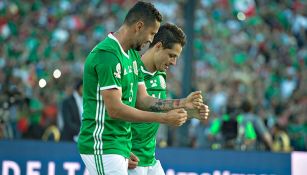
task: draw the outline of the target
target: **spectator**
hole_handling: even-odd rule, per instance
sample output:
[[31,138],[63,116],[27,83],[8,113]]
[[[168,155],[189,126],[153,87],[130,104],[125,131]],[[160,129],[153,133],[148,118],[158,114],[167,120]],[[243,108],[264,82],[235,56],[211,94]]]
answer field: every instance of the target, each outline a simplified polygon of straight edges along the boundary
[[290,152],[292,149],[290,145],[290,139],[284,128],[283,128],[278,124],[276,124],[273,128],[272,135],[273,133],[273,140],[272,151],[279,152]]
[[78,136],[79,132],[82,118],[83,106],[82,97],[83,85],[82,80],[78,80],[75,86],[75,88],[72,94],[65,99],[64,99],[62,107],[62,111],[63,125],[63,129],[61,133],[61,139],[67,141],[75,141],[76,143]]
[[[255,0],[255,12],[246,16],[245,20],[238,20],[235,5],[226,1],[198,0],[195,13],[194,50],[193,67],[194,75],[193,82],[196,89],[201,89],[204,93],[205,99],[210,105],[212,119],[225,113],[225,107],[233,103],[231,96],[251,99],[255,107],[254,113],[260,126],[264,126],[263,121],[268,120],[268,127],[272,127],[276,121],[288,131],[294,151],[303,149],[303,145],[299,146],[307,135],[306,121],[297,121],[306,118],[307,111],[295,109],[299,106],[303,109],[307,109],[306,97],[307,77],[306,67],[307,63],[307,29],[306,25],[307,13],[307,2],[302,0],[290,1],[283,0],[277,1]],[[83,1],[62,1],[58,0],[41,2],[10,0],[12,1],[0,1],[0,45],[0,80],[0,109],[4,109],[2,101],[7,98],[8,89],[17,88],[23,98],[28,98],[12,105],[1,117],[6,116],[6,138],[42,138],[31,136],[33,126],[40,126],[43,131],[46,126],[37,125],[44,123],[46,114],[44,110],[47,105],[39,96],[46,91],[53,92],[55,102],[58,108],[68,92],[62,90],[73,81],[74,77],[81,77],[83,72],[83,65],[85,56],[101,38],[118,27],[129,7],[133,4],[135,0],[121,1],[91,1],[87,3]],[[180,27],[184,26],[183,9],[185,1],[170,1],[158,0],[153,2],[166,20],[175,23]],[[179,59],[177,68],[169,71],[169,86],[168,93],[178,97],[181,96],[182,69],[183,59]],[[168,146],[181,143],[177,146],[190,145],[176,140],[182,137],[172,137],[171,132],[175,132],[173,128],[169,128]],[[200,125],[203,131],[209,131],[212,120]],[[54,69],[60,69],[61,77],[57,79],[52,76]],[[46,80],[47,84],[44,88],[38,87],[40,78]],[[182,127],[175,133],[185,133],[191,129]]]

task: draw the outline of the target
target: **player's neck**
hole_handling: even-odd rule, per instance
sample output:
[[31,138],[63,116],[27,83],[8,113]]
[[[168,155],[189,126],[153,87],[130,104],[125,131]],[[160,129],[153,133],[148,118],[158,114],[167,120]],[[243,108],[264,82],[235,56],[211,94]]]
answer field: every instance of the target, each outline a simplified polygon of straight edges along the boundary
[[113,35],[118,41],[125,52],[126,52],[131,48],[131,44],[128,33],[129,33],[128,29],[126,27],[122,26],[123,27],[120,27],[118,31],[114,32]]
[[148,49],[144,54],[141,59],[143,60],[141,61],[145,64],[144,65],[148,71],[152,73],[156,71],[156,69],[153,63],[153,49]]

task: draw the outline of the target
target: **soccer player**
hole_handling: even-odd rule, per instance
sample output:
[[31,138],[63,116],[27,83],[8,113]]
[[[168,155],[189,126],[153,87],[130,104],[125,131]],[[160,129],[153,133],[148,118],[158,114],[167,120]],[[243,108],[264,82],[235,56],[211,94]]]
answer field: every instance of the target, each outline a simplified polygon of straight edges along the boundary
[[[144,79],[148,94],[156,98],[166,99],[166,75],[165,71],[172,65],[176,65],[176,62],[185,44],[185,35],[183,31],[175,25],[167,23],[160,27],[159,31],[155,36],[147,51],[143,55],[140,63],[142,71],[144,75]],[[161,175],[165,174],[159,161],[155,159],[155,155],[156,137],[159,126],[159,123],[144,123],[134,122],[131,127],[132,133],[132,155],[129,161],[129,175]],[[204,110],[207,118],[209,110],[207,106],[203,105]]]
[[[142,75],[138,69],[137,60],[140,59],[137,50],[139,50],[147,43],[152,41],[159,28],[162,17],[152,4],[144,2],[137,2],[129,11],[122,25],[117,32],[111,33],[90,52],[85,62],[83,80],[83,117],[78,142],[78,148],[82,159],[91,175],[128,175],[128,158],[130,157],[131,145],[131,122],[155,122],[178,126],[182,125],[187,120],[187,112],[182,108],[199,108],[202,103],[202,98],[200,93],[196,92],[190,94],[187,98],[171,100],[162,100],[151,97],[147,94]],[[160,113],[147,111],[169,111]]]

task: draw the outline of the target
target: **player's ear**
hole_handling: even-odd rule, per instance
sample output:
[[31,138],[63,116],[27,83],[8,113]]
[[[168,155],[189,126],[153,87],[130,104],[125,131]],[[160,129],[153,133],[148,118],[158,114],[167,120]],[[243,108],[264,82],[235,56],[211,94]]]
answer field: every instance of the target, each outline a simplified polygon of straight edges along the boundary
[[135,28],[136,32],[139,32],[144,26],[144,22],[142,21],[138,21],[137,23],[136,21]]

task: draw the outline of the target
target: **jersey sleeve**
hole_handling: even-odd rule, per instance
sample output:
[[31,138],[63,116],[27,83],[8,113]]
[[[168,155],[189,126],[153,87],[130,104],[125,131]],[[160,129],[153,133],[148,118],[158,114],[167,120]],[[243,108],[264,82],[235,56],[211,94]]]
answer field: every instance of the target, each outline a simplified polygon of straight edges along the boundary
[[102,52],[102,51],[96,53],[97,59],[98,60],[95,69],[97,73],[98,77],[99,87],[100,90],[112,89],[113,88],[119,89],[122,87],[121,80],[121,76],[122,66],[120,62],[117,57],[113,54],[109,52]]

